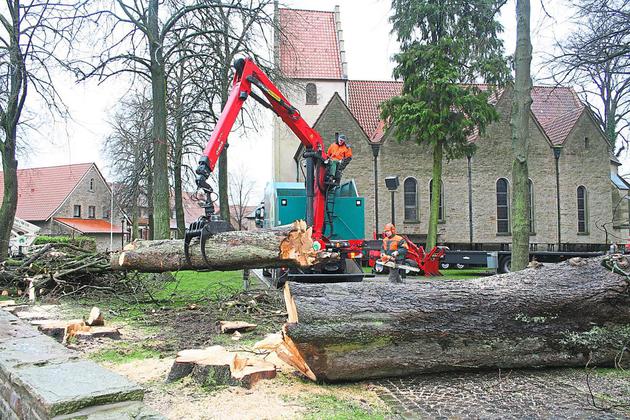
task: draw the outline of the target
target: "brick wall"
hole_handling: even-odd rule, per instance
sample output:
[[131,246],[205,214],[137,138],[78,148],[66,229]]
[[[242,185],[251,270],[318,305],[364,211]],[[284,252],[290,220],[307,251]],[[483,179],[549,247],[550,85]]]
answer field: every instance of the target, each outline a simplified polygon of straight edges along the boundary
[[[559,163],[561,198],[561,234],[563,243],[605,243],[605,233],[596,227],[612,219],[612,208],[610,174],[610,162],[607,143],[586,111],[581,117],[565,142]],[[429,212],[429,183],[431,179],[432,153],[428,146],[408,142],[398,143],[389,131],[384,137],[378,160],[379,216],[379,227],[390,221],[390,194],[383,181],[386,176],[399,176],[401,185],[395,195],[396,223],[404,233],[421,236],[426,234]],[[511,94],[508,90],[497,104],[501,119],[490,126],[484,136],[477,142],[478,148],[472,160],[473,243],[496,244],[509,244],[512,236],[497,234],[496,211],[496,180],[503,177],[511,183],[512,154],[510,124]],[[336,132],[346,132],[353,149],[354,159],[345,171],[344,179],[356,179],[359,192],[366,200],[366,237],[370,237],[374,228],[374,197],[373,156],[369,141],[339,96],[334,95],[314,127],[329,142]],[[546,249],[546,244],[554,244],[557,240],[555,161],[551,144],[533,117],[530,122],[529,174],[534,187],[534,233],[531,237],[531,243],[542,245],[538,249]],[[469,227],[467,158],[443,162],[444,199],[444,222],[438,226],[441,241],[449,243],[469,243]],[[417,178],[418,221],[404,221],[403,182],[408,177]],[[577,203],[576,188],[583,184],[588,190],[588,235],[577,234]],[[585,146],[584,137],[589,137],[588,147]]]

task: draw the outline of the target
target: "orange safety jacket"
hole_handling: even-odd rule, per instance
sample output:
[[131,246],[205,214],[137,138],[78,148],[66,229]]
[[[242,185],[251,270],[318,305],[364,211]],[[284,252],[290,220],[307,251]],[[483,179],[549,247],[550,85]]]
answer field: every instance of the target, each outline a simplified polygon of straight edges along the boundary
[[398,251],[398,258],[404,258],[407,252],[408,248],[407,242],[402,236],[398,235],[394,235],[388,238],[387,237],[383,239],[382,249],[382,253],[386,255],[391,255],[394,251]]
[[327,152],[329,158],[336,160],[343,160],[352,157],[352,149],[345,144],[339,146],[336,142],[331,144]]

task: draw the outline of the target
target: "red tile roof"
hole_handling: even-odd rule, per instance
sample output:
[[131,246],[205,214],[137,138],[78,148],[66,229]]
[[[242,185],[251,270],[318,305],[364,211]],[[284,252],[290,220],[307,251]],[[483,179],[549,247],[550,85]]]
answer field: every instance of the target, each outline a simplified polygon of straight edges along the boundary
[[[49,219],[91,167],[94,163],[79,164],[18,170],[18,203],[16,217],[29,221],[45,220]],[[0,171],[0,185],[3,185],[3,173]],[[3,196],[2,188],[0,188],[0,201]]]
[[[584,106],[573,89],[566,87],[554,87],[534,86],[532,90],[532,112],[553,144],[563,144],[584,109]],[[402,92],[402,82],[392,81],[348,81],[348,106],[370,140],[374,142],[380,141],[384,133],[384,125],[380,118],[379,104]],[[491,98],[489,102],[496,104],[503,91],[501,90]],[[488,85],[476,85],[482,90],[488,89]]]
[[92,219],[70,218],[54,218],[53,220],[65,225],[82,233],[121,233],[122,227],[118,225],[113,225],[108,221],[101,219]]
[[342,79],[343,73],[334,12],[306,10],[279,8],[279,24],[282,31],[279,36],[279,58],[281,71],[286,77],[306,79]]

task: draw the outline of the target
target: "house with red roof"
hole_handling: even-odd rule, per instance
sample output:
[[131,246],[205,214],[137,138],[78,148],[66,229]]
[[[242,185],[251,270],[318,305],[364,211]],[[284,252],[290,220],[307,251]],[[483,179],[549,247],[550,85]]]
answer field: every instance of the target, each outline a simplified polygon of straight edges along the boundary
[[[629,184],[618,173],[619,162],[610,153],[611,147],[589,109],[570,87],[535,86],[532,91],[533,102],[530,116],[529,183],[531,196],[530,229],[532,247],[539,250],[590,249],[615,241],[626,241],[628,234],[630,209]],[[427,233],[432,179],[432,149],[412,142],[399,143],[380,118],[379,105],[402,92],[402,81],[346,80],[345,89],[332,93],[312,123],[328,146],[336,133],[346,133],[353,150],[353,160],[344,172],[344,178],[355,180],[361,195],[365,197],[366,237],[370,237],[388,222],[394,221],[400,231],[422,243]],[[481,137],[477,132],[469,138],[477,146],[474,155],[444,162],[440,212],[439,241],[456,248],[508,249],[511,242],[511,172],[512,160],[510,120],[513,89],[505,88],[492,93],[490,99],[500,113],[500,120],[492,124]],[[318,62],[305,60],[320,47],[322,39],[339,38],[340,24],[333,29],[324,25],[313,25],[315,43],[304,41],[296,54],[303,56],[302,62],[311,66],[294,71],[300,81],[311,72],[318,74]],[[302,179],[300,143],[293,141],[289,150],[274,151],[275,158],[285,159],[289,152],[294,158],[276,180],[293,181]],[[398,176],[400,183],[393,202],[383,180],[388,176]],[[305,11],[283,9],[280,16],[294,15],[310,17]],[[284,56],[283,39],[280,39],[279,60],[282,69],[289,60]],[[476,85],[485,91],[492,86]],[[393,206],[395,220],[390,220]]]
[[[40,227],[39,235],[61,235],[73,237],[83,235],[93,237],[99,250],[121,249],[124,237],[123,227],[126,217],[114,200],[113,205],[111,189],[97,166],[93,163],[67,165],[24,169],[18,169],[18,202],[16,216]],[[0,186],[3,181],[3,175],[0,171]],[[0,200],[3,194],[0,189]]]

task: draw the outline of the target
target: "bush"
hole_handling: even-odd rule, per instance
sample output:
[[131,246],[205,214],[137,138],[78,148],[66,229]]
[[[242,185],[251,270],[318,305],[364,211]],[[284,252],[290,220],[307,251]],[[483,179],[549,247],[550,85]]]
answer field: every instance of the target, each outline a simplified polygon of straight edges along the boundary
[[96,251],[96,243],[94,239],[90,237],[84,236],[79,236],[74,238],[67,236],[49,236],[43,235],[37,237],[34,242],[34,245],[41,245],[50,243],[57,244],[70,244],[81,248],[87,250],[92,251]]

